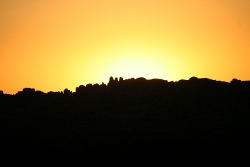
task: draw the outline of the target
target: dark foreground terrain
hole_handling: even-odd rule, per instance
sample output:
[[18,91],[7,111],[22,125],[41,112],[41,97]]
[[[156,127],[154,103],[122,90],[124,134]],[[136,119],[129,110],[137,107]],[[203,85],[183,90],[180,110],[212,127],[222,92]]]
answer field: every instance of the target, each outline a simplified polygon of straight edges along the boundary
[[5,163],[18,165],[23,163],[32,164],[36,166],[56,163],[60,163],[72,166],[80,163],[84,165],[109,164],[130,166],[147,165],[158,166],[172,164],[185,164],[190,162],[210,166],[230,164],[239,164],[248,160],[250,153],[249,149],[250,111],[250,81],[241,81],[234,79],[230,83],[192,77],[188,80],[181,80],[177,82],[168,82],[160,79],[148,80],[141,78],[127,80],[110,78],[108,85],[80,85],[74,93],[66,89],[62,92],[52,92],[44,93],[27,87],[15,95],[9,95],[0,92],[0,131],[1,163]]

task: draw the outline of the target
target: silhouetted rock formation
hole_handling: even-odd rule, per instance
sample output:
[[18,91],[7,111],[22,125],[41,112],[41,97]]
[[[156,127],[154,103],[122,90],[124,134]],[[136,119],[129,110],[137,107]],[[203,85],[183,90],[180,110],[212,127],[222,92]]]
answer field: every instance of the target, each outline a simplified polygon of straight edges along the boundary
[[123,82],[123,78],[121,76],[119,79],[119,82]]
[[233,78],[235,79],[231,79],[233,80],[229,83],[236,84],[238,84],[242,81],[237,79]]
[[16,95],[29,96],[31,96],[35,94],[35,89],[33,88],[24,88],[23,90],[18,92]]
[[118,84],[118,80],[116,76],[115,81],[112,76],[111,76],[109,80],[108,87],[112,88],[116,88]]
[[229,159],[229,155],[240,152],[241,146],[245,148],[249,140],[250,116],[250,81],[241,81],[234,78],[230,83],[203,78],[192,77],[188,80],[181,80],[176,82],[159,79],[132,78],[128,79],[110,77],[109,84],[90,84],[77,86],[74,93],[67,89],[60,92],[50,92],[46,93],[30,88],[25,88],[14,95],[8,95],[0,91],[0,120],[1,124],[0,131],[1,136],[0,141],[5,154],[11,155],[20,150],[31,157],[38,152],[43,156],[48,154],[54,157],[53,152],[58,155],[70,157],[72,152],[79,151],[85,159],[95,160],[99,156],[103,156],[103,159],[110,159],[110,156],[116,156],[115,160],[120,161],[119,157],[127,157],[126,161],[130,161],[129,157],[136,157],[137,153],[145,161],[150,158],[154,158],[154,162],[158,162],[160,152],[164,152],[161,160],[172,156],[176,153],[178,157],[189,154],[195,157],[203,153],[212,156]]
[[72,92],[66,88],[67,89],[64,89],[63,93],[65,96],[69,96],[72,95]]
[[84,85],[80,85],[78,88],[77,86],[75,92],[78,94],[83,94],[85,91],[86,87]]

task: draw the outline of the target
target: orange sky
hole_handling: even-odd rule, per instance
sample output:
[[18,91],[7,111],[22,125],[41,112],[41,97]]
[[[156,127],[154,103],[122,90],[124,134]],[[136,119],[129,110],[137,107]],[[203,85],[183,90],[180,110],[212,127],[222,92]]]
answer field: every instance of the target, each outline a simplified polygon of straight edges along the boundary
[[233,78],[250,81],[250,0],[244,0],[134,0],[54,0],[9,0],[0,2],[0,89],[7,93],[14,94],[25,87],[29,87],[46,92],[50,91],[61,91],[66,87],[74,92],[76,86],[89,83],[107,83],[110,76],[129,78],[133,77],[158,78],[173,80],[187,79],[192,76],[212,78],[218,80],[229,81]]

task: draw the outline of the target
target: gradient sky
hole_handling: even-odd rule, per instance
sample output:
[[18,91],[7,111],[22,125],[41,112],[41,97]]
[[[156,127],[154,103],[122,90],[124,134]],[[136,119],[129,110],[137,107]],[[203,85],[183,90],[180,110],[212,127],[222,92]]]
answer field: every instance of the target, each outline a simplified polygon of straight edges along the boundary
[[229,81],[233,78],[244,80],[250,80],[250,0],[244,0],[112,0],[4,0],[0,0],[0,89],[7,93],[14,94],[25,87],[29,87],[46,92],[51,91],[61,91],[65,88],[75,91],[75,86],[98,83],[107,83],[110,76],[128,78],[134,77],[157,78],[172,80],[188,79],[192,76],[203,77],[219,80]]

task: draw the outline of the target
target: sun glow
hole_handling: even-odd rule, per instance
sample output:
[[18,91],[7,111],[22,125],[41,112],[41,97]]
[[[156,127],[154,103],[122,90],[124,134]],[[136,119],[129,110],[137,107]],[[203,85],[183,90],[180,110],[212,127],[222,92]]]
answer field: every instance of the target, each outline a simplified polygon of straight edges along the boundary
[[229,81],[233,78],[244,80],[249,80],[250,76],[250,46],[250,0],[195,0],[191,1],[185,0],[172,1],[156,0],[125,0],[121,1],[113,0],[70,0],[38,0],[34,1],[20,0],[11,0],[9,1],[0,1],[0,90],[13,94],[25,87],[31,87],[45,92],[52,91],[60,91],[66,88],[74,91],[76,86],[99,83],[107,83],[110,76],[128,78],[144,77],[148,79],[155,78],[177,81],[181,79],[189,79],[192,75],[201,78],[210,78],[218,80]]
[[146,79],[159,78],[170,80],[172,79],[172,77],[166,66],[159,60],[158,61],[155,57],[159,56],[157,52],[145,47],[144,50],[140,50],[140,46],[139,49],[122,50],[114,52],[113,54],[117,58],[113,58],[112,60],[107,62],[106,66],[100,76],[100,80],[105,81],[112,75],[114,77],[123,77],[124,79],[131,78],[145,77]]

